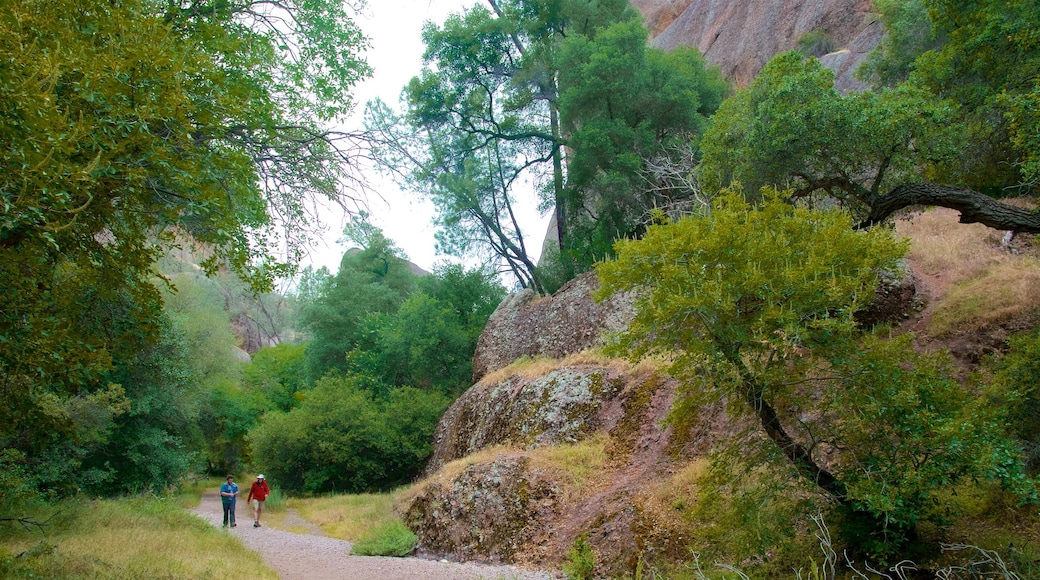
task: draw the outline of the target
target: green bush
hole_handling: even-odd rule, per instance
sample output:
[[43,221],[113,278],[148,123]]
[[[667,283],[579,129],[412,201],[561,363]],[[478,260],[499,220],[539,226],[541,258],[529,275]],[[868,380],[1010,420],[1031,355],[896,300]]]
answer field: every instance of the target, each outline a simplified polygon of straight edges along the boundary
[[377,397],[367,388],[369,378],[356,376],[330,376],[323,379],[309,392],[298,407],[288,412],[272,411],[263,416],[258,427],[250,431],[246,439],[253,450],[254,466],[263,471],[284,490],[310,493],[333,492],[363,492],[389,489],[409,481],[418,474],[425,460],[433,451],[431,440],[438,420],[450,401],[442,394],[406,387],[394,388],[385,400]]
[[373,528],[354,544],[351,553],[358,556],[384,556],[403,557],[411,554],[417,544],[418,538],[401,520],[395,520],[386,524]]
[[825,30],[817,29],[803,35],[799,40],[797,48],[798,52],[809,57],[819,57],[834,51],[837,47],[836,43],[830,35]]
[[1035,411],[1040,404],[1040,331],[1027,331],[1014,336],[1008,342],[1009,350],[1003,358],[990,361],[990,367],[994,373],[992,384],[991,396],[998,400],[1006,411],[1012,431],[1020,441],[1028,471],[1032,474],[1040,473],[1040,415]]
[[593,578],[593,573],[595,566],[595,555],[593,550],[587,539],[587,534],[582,534],[575,541],[572,547],[568,552],[567,557],[567,561],[563,563],[562,568],[567,578],[571,580],[588,580]]

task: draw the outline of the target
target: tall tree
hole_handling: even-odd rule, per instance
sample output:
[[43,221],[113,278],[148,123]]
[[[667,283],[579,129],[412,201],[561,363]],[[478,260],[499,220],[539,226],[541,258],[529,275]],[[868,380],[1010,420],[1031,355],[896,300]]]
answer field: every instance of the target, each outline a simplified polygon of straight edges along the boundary
[[566,245],[569,211],[564,194],[564,161],[558,97],[558,52],[567,35],[593,36],[610,23],[637,16],[626,1],[590,2],[584,0],[488,1],[489,8],[478,4],[463,14],[450,17],[441,27],[430,25],[424,30],[426,69],[405,88],[405,113],[397,116],[381,102],[369,108],[368,126],[381,133],[384,146],[379,152],[385,166],[405,176],[407,184],[429,195],[437,205],[442,229],[438,239],[442,252],[457,254],[484,249],[486,254],[502,260],[521,286],[546,289],[520,232],[514,205],[517,188],[532,175],[550,194],[543,201],[556,209],[557,239]]
[[424,59],[431,65],[409,83],[405,91],[406,117],[398,117],[381,102],[369,106],[368,125],[381,131],[386,146],[380,151],[385,166],[399,170],[407,185],[425,193],[434,201],[441,229],[438,234],[439,251],[457,255],[476,249],[488,259],[500,259],[523,287],[539,287],[534,267],[536,256],[531,256],[519,227],[515,206],[515,190],[527,169],[551,162],[559,147],[545,121],[544,104],[521,92],[527,88],[513,81],[524,57],[513,40],[519,32],[514,23],[498,18],[488,8],[478,5],[461,15],[453,15],[440,27],[429,24],[422,34],[427,47]]
[[645,178],[649,160],[666,155],[669,150],[697,144],[704,127],[727,93],[728,86],[717,69],[709,69],[700,53],[694,48],[680,48],[668,53],[646,46],[648,32],[639,19],[632,18],[606,26],[594,36],[571,35],[563,42],[558,63],[560,71],[560,110],[569,153],[565,203],[569,206],[569,241],[562,250],[564,260],[572,262],[576,273],[589,269],[595,261],[611,254],[615,239],[639,236],[651,210],[679,202],[676,189],[646,187]]
[[[75,417],[57,409],[108,389],[106,376],[121,343],[159,346],[160,295],[151,283],[155,259],[184,232],[216,249],[207,271],[226,265],[250,279],[256,288],[266,287],[275,276],[292,268],[276,256],[297,257],[311,220],[310,201],[324,197],[347,203],[361,191],[348,163],[355,153],[346,134],[327,131],[323,126],[350,108],[349,89],[369,71],[357,54],[365,42],[341,1],[276,1],[28,0],[0,3],[0,138],[6,145],[0,155],[0,276],[5,282],[6,302],[0,313],[0,388],[11,405],[0,432],[0,446],[38,455],[50,440],[77,430]],[[121,325],[86,305],[84,296],[93,296],[91,305],[131,304],[137,324]]]
[[412,291],[416,277],[399,250],[377,229],[373,229],[360,220],[347,227],[347,235],[368,245],[360,249],[354,248],[343,255],[338,273],[320,285],[315,295],[303,306],[300,318],[301,325],[310,335],[305,357],[307,381],[312,384],[330,371],[345,372],[349,369],[348,354],[371,339],[366,319],[373,314],[390,314],[396,312]]

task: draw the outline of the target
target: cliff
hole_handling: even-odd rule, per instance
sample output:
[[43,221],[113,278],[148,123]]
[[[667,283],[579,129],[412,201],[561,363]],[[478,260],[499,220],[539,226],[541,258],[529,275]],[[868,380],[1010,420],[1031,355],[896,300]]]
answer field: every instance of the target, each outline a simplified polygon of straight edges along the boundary
[[869,51],[877,45],[884,30],[872,12],[872,2],[866,0],[632,0],[632,4],[643,16],[652,36],[652,45],[667,50],[680,46],[693,46],[739,86],[747,86],[772,55],[798,48],[800,42],[810,34],[827,41],[819,44],[825,52],[816,54],[824,65],[836,72],[836,87],[843,91],[862,89],[864,85],[854,77],[855,70]]

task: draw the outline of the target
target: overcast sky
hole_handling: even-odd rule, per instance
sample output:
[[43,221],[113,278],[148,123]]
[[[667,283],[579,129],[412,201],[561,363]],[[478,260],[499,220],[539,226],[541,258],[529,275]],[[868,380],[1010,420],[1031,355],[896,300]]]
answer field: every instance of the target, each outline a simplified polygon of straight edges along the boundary
[[[361,127],[365,102],[378,97],[397,109],[400,92],[407,82],[421,71],[423,46],[420,29],[427,20],[441,25],[449,14],[460,12],[480,0],[369,0],[369,4],[357,22],[372,42],[366,58],[373,69],[373,77],[358,87],[355,93],[357,106],[353,121]],[[434,228],[431,222],[433,211],[430,205],[419,200],[415,193],[401,191],[395,184],[376,175],[369,175],[370,180],[385,201],[373,195],[369,202],[372,222],[401,248],[412,262],[429,271],[435,262],[449,259],[444,256],[436,256],[434,250]],[[337,209],[325,217],[329,230],[323,242],[312,250],[309,263],[315,267],[326,266],[333,274],[337,271],[341,256],[347,248],[338,244],[345,218]],[[549,218],[540,216],[535,209],[537,199],[517,200],[523,205],[522,216],[525,239],[534,256],[538,256]]]

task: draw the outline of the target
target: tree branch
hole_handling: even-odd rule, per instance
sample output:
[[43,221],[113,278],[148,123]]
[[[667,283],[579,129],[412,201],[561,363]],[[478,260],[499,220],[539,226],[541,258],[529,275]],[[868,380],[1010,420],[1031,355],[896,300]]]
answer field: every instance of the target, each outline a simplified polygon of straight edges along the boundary
[[1030,210],[1002,203],[988,196],[970,189],[931,183],[917,183],[898,186],[871,205],[869,216],[857,225],[857,229],[862,229],[881,223],[897,211],[901,209],[917,205],[929,205],[949,208],[960,211],[960,223],[979,223],[995,229],[1015,231],[1021,233],[1040,233],[1040,215]]

